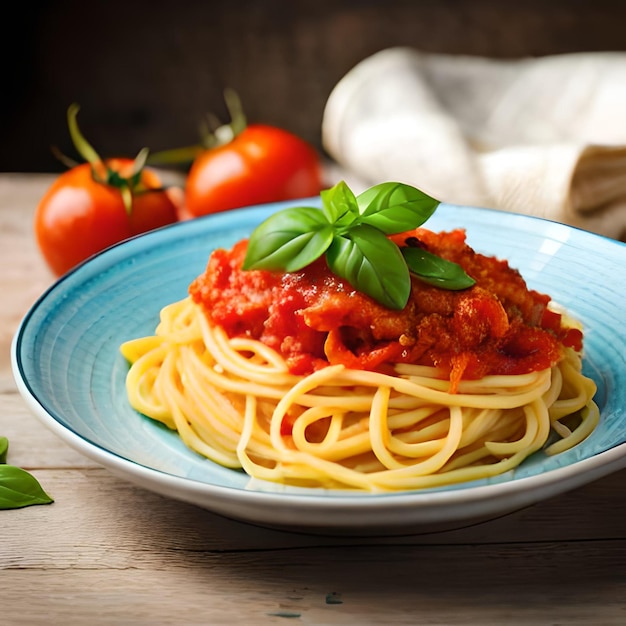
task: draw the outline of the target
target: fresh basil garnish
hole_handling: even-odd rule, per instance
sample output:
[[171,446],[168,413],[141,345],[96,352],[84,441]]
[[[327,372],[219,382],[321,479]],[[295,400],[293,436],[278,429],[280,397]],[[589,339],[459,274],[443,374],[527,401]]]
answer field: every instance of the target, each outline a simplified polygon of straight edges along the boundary
[[388,236],[414,229],[430,218],[440,203],[415,187],[401,183],[389,182],[376,185],[356,196],[345,182],[341,181],[331,188],[321,192],[322,210],[311,207],[291,207],[275,213],[259,225],[251,234],[243,266],[244,270],[260,269],[293,272],[303,268],[324,255],[331,271],[348,282],[357,290],[371,297],[388,308],[400,310],[405,307],[410,295],[412,274],[435,286],[447,289],[463,289],[475,284],[459,265],[417,248],[398,247]]
[[250,241],[242,269],[283,270],[289,272],[294,272],[308,265],[325,253],[334,238],[333,226],[319,209],[308,207],[292,207],[274,214],[257,227]]
[[420,190],[405,184],[386,182],[374,186],[360,194],[357,199],[360,217],[360,221],[374,226],[388,235],[404,232],[413,229],[427,221],[433,214],[440,203]]
[[8,449],[8,439],[0,436],[0,509],[14,509],[33,505],[50,503],[54,500],[43,490],[40,484],[32,474],[20,468],[6,464]]
[[322,201],[322,210],[329,223],[335,225],[335,227],[348,226],[355,221],[358,216],[359,207],[357,199],[352,191],[344,181],[341,181],[333,187],[327,190],[323,190],[320,194]]
[[408,267],[404,261],[399,249],[383,232],[367,224],[352,226],[345,234],[335,236],[326,254],[326,260],[331,271],[347,281],[360,291],[391,309],[402,309],[408,300],[411,285]]
[[417,275],[424,281],[434,286],[440,287],[449,290],[461,290],[471,287],[475,282],[458,264],[441,258],[421,248],[413,247],[402,247],[401,252],[411,272]]

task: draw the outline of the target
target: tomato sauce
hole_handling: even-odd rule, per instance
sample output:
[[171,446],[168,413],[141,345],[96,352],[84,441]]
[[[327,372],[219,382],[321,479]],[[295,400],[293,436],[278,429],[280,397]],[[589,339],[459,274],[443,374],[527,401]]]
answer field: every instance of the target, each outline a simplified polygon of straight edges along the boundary
[[582,349],[582,334],[578,329],[564,327],[560,314],[548,309],[549,296],[529,289],[521,275],[504,261],[477,253],[468,247],[464,230],[436,233],[422,228],[393,238],[400,246],[408,242],[461,265],[476,282],[473,287],[459,291],[451,291],[431,286],[413,276],[410,300],[402,311],[390,310],[354,289],[345,281],[331,273],[322,258],[298,272],[282,273],[259,270],[242,271],[248,241],[242,240],[230,250],[218,249],[212,253],[205,272],[190,285],[190,296],[202,306],[210,322],[223,328],[230,337],[245,336],[260,340],[283,355],[291,372],[304,375],[327,365],[341,363],[350,368],[387,371],[395,362],[436,366],[451,380],[453,391],[460,379],[474,379],[493,374],[523,374],[548,368],[560,360],[564,346]]

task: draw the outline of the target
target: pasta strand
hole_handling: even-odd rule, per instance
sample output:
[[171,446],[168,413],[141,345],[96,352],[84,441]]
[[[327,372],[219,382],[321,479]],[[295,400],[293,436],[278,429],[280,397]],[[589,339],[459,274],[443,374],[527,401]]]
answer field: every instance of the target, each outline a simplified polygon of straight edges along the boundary
[[199,307],[188,298],[164,307],[154,336],[129,341],[120,348],[131,364],[125,383],[129,401],[137,411],[177,431],[187,447],[226,467],[242,469],[254,479],[306,486],[365,490],[370,492],[429,488],[493,476],[513,470],[526,458],[541,449],[547,454],[557,454],[579,443],[592,432],[599,420],[599,410],[592,400],[596,385],[582,374],[580,355],[568,348],[562,360],[552,369],[512,376],[488,376],[478,380],[461,380],[456,393],[449,393],[449,383],[436,368],[398,364],[393,374],[348,369],[341,365],[330,365],[304,377],[292,375],[282,357],[268,346],[248,338],[229,339],[223,330],[210,325]]

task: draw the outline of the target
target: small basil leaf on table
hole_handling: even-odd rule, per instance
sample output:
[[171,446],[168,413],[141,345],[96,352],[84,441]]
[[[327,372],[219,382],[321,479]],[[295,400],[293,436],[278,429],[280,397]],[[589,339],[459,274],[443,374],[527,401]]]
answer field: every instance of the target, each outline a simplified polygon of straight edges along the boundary
[[374,226],[386,234],[395,234],[411,230],[421,225],[428,220],[441,203],[420,190],[406,184],[391,182],[376,185],[358,195],[357,200],[360,215],[359,222]]
[[6,462],[8,451],[8,440],[6,437],[0,436],[0,464],[5,464]]
[[295,207],[280,211],[272,215],[259,225],[251,235],[242,269],[283,270],[287,272],[294,272],[308,265],[325,253],[333,238],[333,227],[321,210],[311,207]]
[[406,264],[399,249],[386,235],[376,228],[364,223],[350,228],[342,235],[336,235],[326,254],[326,258],[331,271],[348,281],[355,289],[371,297],[391,309],[401,310],[407,303],[411,288],[409,272]]
[[42,488],[37,479],[28,472],[20,468],[9,465],[0,465],[0,509],[12,509],[41,504],[47,504],[54,501]]
[[423,249],[411,247],[402,247],[401,252],[411,272],[427,283],[437,287],[444,288],[448,290],[460,290],[468,288],[475,284],[475,280],[465,273],[460,265],[442,258]]

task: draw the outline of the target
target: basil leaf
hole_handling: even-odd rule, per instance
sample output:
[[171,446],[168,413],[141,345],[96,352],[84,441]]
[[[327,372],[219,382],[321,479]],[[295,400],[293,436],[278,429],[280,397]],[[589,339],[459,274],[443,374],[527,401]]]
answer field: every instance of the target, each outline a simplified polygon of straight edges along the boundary
[[36,478],[26,471],[17,467],[9,465],[2,465],[0,468],[0,509],[12,509],[41,504],[48,504],[54,501],[42,488]]
[[442,258],[427,251],[420,248],[408,247],[402,247],[401,252],[411,272],[418,276],[422,280],[434,286],[450,290],[460,290],[468,288],[475,284],[475,280],[468,275],[466,273],[460,265]]
[[366,224],[352,226],[344,235],[336,235],[325,256],[331,271],[348,281],[355,289],[367,295],[391,309],[401,310],[407,303],[410,293],[411,285],[409,271],[398,247],[379,230]]
[[330,223],[340,226],[346,226],[354,222],[359,213],[356,196],[343,180],[329,189],[321,191],[320,195],[322,200],[322,210]]
[[333,240],[333,227],[321,210],[311,207],[291,207],[273,214],[258,226],[253,232],[249,240],[246,256],[242,266],[244,270],[256,269],[294,271],[301,269],[323,255]]
[[8,449],[8,440],[6,437],[0,436],[0,464],[5,464],[7,459]]
[[353,287],[392,309],[404,309],[410,295],[412,273],[428,283],[444,289],[458,290],[471,287],[475,282],[460,266],[418,248],[400,248],[386,236],[412,230],[426,222],[441,203],[415,187],[397,182],[387,182],[376,185],[356,196],[343,180],[331,188],[321,192],[322,208],[302,207],[289,208],[272,215],[255,229],[250,237],[243,270],[265,269],[291,272],[300,270],[325,254],[330,270],[348,281]]
[[385,182],[372,187],[357,196],[357,201],[360,214],[360,222],[374,226],[386,234],[394,234],[411,230],[421,225],[428,220],[441,203],[420,190],[405,184],[394,182]]

